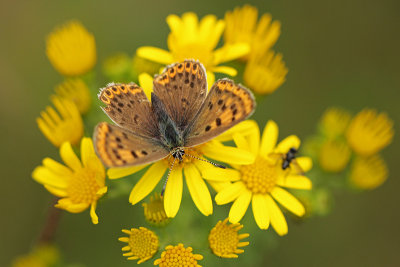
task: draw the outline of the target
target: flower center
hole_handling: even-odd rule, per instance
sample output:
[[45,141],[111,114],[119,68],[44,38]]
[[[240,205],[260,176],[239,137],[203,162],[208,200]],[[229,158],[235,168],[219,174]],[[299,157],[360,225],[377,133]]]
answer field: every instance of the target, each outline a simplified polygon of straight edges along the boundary
[[130,234],[128,245],[129,245],[134,256],[136,256],[140,258],[141,259],[145,259],[153,256],[157,250],[158,248],[158,237],[151,231],[143,227],[138,228],[140,229],[131,229],[131,236]]
[[242,166],[240,170],[242,179],[243,182],[248,189],[254,193],[261,193],[263,194],[271,192],[275,186],[279,173],[281,169],[279,164],[276,164],[280,161],[274,162],[261,157],[257,157],[253,164],[247,165]]
[[184,244],[180,244],[176,246],[167,246],[165,251],[161,253],[161,258],[155,261],[154,263],[155,265],[164,266],[199,266],[196,261],[203,259],[202,255],[192,253],[193,249],[190,247],[186,248],[182,245]]
[[99,198],[96,194],[100,188],[100,186],[97,182],[95,178],[96,172],[93,170],[83,169],[80,171],[75,173],[71,178],[67,191],[70,198],[73,203],[91,203],[95,201]]

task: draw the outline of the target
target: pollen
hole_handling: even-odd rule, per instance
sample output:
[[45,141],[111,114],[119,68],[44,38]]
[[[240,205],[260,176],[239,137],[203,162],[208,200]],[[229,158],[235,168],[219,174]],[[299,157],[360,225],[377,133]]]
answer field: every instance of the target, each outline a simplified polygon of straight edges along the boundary
[[97,193],[101,187],[96,180],[96,175],[94,171],[82,169],[82,170],[75,173],[71,178],[67,191],[72,203],[91,203],[97,200],[99,197]]
[[274,187],[275,187],[277,180],[279,176],[279,164],[272,162],[265,158],[261,157],[257,157],[254,163],[249,165],[243,165],[240,170],[242,176],[242,180],[245,185],[249,190],[255,194],[259,193],[263,194],[271,192]]
[[250,243],[248,242],[240,242],[241,239],[247,238],[250,234],[238,234],[238,231],[244,227],[238,223],[228,225],[228,218],[223,221],[219,221],[216,225],[210,232],[208,239],[210,248],[214,254],[220,257],[227,258],[237,258],[239,254],[244,252],[244,250],[238,248],[246,246]]
[[150,202],[148,203],[143,203],[142,205],[144,209],[144,214],[146,221],[155,226],[164,226],[169,223],[170,219],[167,216],[164,209],[164,202],[163,197],[160,196],[160,194],[156,193],[154,194],[155,195],[150,197]]
[[122,232],[129,235],[129,237],[122,237],[117,240],[127,243],[127,246],[123,247],[121,251],[124,251],[123,256],[126,256],[128,260],[139,260],[137,263],[139,264],[152,258],[157,251],[159,246],[159,241],[157,235],[153,232],[143,227],[137,228],[132,228],[131,230],[127,230],[123,229]]
[[185,248],[183,244],[181,243],[176,246],[168,245],[162,253],[160,259],[155,260],[154,265],[159,265],[160,267],[169,266],[173,267],[174,266],[186,266],[201,267],[197,263],[197,261],[202,260],[203,256],[199,254],[193,254],[193,249],[190,247]]

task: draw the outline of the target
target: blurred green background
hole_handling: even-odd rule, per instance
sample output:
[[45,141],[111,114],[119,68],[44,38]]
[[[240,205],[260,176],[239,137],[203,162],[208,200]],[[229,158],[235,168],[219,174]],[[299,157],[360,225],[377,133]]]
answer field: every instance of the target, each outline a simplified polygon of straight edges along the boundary
[[[31,179],[31,171],[47,156],[59,159],[58,153],[39,131],[35,119],[46,105],[55,85],[62,81],[62,77],[52,68],[45,55],[45,36],[56,26],[72,18],[78,19],[95,35],[98,53],[98,62],[102,62],[111,52],[122,51],[132,55],[138,46],[149,45],[166,48],[166,38],[169,31],[165,21],[167,15],[173,13],[180,15],[187,11],[194,11],[201,16],[211,13],[222,19],[225,11],[247,2],[259,8],[260,13],[269,12],[282,23],[282,34],[274,49],[282,53],[289,70],[286,83],[273,94],[262,101],[254,117],[263,127],[268,119],[275,119],[279,124],[281,138],[290,134],[297,134],[303,139],[315,132],[317,122],[321,114],[328,106],[339,105],[355,113],[365,107],[372,107],[389,113],[397,128],[400,122],[400,81],[399,77],[400,47],[400,3],[394,0],[372,1],[353,0],[323,1],[314,0],[298,1],[195,1],[80,1],[1,1],[0,5],[0,73],[2,102],[0,106],[1,174],[0,266],[7,266],[13,258],[28,251],[41,230],[51,198],[50,194]],[[370,192],[355,194],[344,192],[335,192],[336,203],[332,213],[325,217],[314,217],[298,225],[289,220],[289,234],[279,239],[270,229],[267,233],[259,231],[252,235],[275,235],[275,243],[265,248],[250,239],[250,246],[244,249],[256,251],[267,266],[399,266],[400,236],[399,192],[400,185],[398,165],[400,147],[396,133],[393,143],[382,152],[390,170],[390,177],[383,186]],[[95,226],[90,223],[88,212],[76,215],[66,214],[62,218],[57,238],[57,242],[67,263],[83,263],[89,266],[132,266],[137,264],[123,258],[120,251],[122,245],[117,240],[121,228],[138,226],[140,207],[133,208],[125,198],[101,203],[98,209],[100,224]],[[191,211],[180,209],[181,216],[189,216]],[[218,263],[227,265],[234,261],[225,260]],[[240,257],[255,256],[246,252]],[[191,200],[186,200],[188,206],[193,207]],[[249,210],[246,217],[253,218]]]

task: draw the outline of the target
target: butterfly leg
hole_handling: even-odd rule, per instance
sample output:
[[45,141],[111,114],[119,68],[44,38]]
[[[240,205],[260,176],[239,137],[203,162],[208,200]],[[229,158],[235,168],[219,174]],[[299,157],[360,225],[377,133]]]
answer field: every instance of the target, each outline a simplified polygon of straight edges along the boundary
[[178,158],[174,158],[174,160],[169,168],[169,171],[167,177],[165,181],[161,192],[161,196],[164,196],[165,191],[168,180],[169,177],[171,173],[175,163],[177,159]]

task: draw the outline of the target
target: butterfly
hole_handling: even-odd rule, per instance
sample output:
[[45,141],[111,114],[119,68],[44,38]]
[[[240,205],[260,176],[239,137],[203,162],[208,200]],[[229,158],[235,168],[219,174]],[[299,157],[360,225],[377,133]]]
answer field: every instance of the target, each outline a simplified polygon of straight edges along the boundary
[[182,161],[185,156],[185,149],[202,144],[219,135],[250,116],[254,112],[255,102],[253,94],[247,89],[226,78],[217,80],[207,94],[207,81],[205,68],[200,62],[193,60],[185,60],[184,62],[176,63],[166,67],[163,73],[154,77],[150,103],[142,88],[133,83],[123,84],[109,84],[99,92],[98,98],[107,106],[101,108],[116,125],[102,122],[96,126],[94,133],[94,141],[96,153],[105,165],[109,167],[120,167],[147,164],[171,156],[176,160]]

